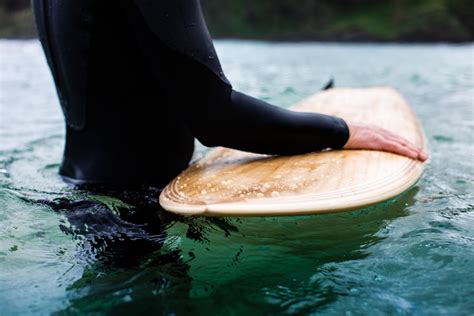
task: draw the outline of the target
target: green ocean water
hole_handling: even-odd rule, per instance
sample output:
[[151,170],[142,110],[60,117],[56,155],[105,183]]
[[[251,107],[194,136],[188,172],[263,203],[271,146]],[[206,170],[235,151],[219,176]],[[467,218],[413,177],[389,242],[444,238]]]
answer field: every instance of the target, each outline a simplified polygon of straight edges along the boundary
[[[313,93],[332,77],[338,86],[388,85],[399,89],[413,107],[424,127],[431,157],[423,176],[416,186],[396,199],[367,209],[331,215],[267,218],[182,218],[168,215],[157,208],[157,191],[137,192],[88,192],[78,190],[63,183],[57,174],[63,148],[64,126],[51,78],[39,44],[35,41],[0,41],[0,315],[135,315],[141,313],[175,315],[473,315],[474,308],[474,45],[435,45],[276,43],[241,41],[218,41],[216,45],[225,71],[236,89],[285,107]],[[198,144],[196,158],[208,150]]]

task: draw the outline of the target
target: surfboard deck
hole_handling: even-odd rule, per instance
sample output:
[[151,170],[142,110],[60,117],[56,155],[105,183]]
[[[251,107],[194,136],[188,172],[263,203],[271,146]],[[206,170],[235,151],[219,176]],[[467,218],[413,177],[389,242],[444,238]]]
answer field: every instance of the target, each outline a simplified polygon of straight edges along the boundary
[[[167,185],[160,195],[160,203],[164,209],[177,214],[186,215],[215,216],[272,216],[332,213],[357,209],[382,202],[398,195],[414,185],[423,172],[424,163],[394,154],[385,152],[364,150],[341,150],[327,151],[291,156],[270,156],[250,153],[218,147],[184,171]],[[297,111],[316,112],[338,116],[351,121],[377,125],[399,134],[420,147],[426,147],[423,130],[411,108],[397,91],[388,87],[373,87],[369,88],[336,88],[318,93],[296,104],[292,109]]]

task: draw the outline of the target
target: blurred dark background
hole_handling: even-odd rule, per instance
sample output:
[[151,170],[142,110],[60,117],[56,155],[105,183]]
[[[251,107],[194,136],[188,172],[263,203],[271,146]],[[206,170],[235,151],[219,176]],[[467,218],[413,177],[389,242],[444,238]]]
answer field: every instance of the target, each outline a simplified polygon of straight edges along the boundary
[[[442,42],[459,42],[474,41],[474,0],[296,0],[201,0],[211,33],[217,38],[234,38],[279,40],[363,41]],[[0,0],[0,38],[30,38],[36,36],[29,0]]]

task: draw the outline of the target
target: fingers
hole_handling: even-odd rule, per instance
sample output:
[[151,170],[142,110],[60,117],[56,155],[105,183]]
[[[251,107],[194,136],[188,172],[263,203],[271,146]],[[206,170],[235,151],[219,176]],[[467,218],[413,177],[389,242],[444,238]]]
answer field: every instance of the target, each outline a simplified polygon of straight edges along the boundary
[[349,122],[350,138],[344,148],[353,149],[367,149],[387,151],[409,157],[413,159],[417,159],[424,161],[429,157],[424,151],[407,140],[383,128],[372,125],[366,125],[350,124]]
[[413,151],[417,153],[417,157],[414,158],[419,160],[423,161],[427,160],[428,156],[422,149],[414,145],[414,144],[403,138],[395,135],[388,138],[393,142],[395,142],[407,148],[408,150]]
[[409,157],[413,159],[417,159],[421,161],[425,161],[428,157],[426,153],[423,150],[416,147],[414,145],[407,141],[397,137],[398,138],[388,138],[386,139],[382,150],[385,150],[391,152]]
[[[422,161],[424,161],[428,159],[428,157],[427,153],[423,151],[423,150],[404,138],[393,133],[392,132],[385,129],[380,128],[381,133],[385,134],[385,135],[390,141],[395,142],[407,148],[408,148],[409,151],[413,152],[413,151],[417,153],[417,156],[413,159],[418,159]],[[399,153],[399,150],[397,150],[397,153]]]
[[395,141],[386,141],[382,146],[382,150],[388,151],[394,153],[409,157],[413,159],[417,159],[418,157],[418,151],[415,150],[402,144]]
[[416,146],[404,139],[399,137],[389,137],[388,139],[393,142],[395,142],[400,145],[410,149],[410,150],[418,152],[419,150]]
[[419,152],[418,159],[422,161],[426,161],[428,158],[428,154],[424,151],[422,150]]

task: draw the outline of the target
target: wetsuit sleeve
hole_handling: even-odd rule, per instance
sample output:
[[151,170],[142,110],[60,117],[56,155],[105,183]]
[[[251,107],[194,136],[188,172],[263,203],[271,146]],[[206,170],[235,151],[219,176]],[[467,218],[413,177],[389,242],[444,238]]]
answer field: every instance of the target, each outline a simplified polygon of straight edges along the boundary
[[209,116],[212,120],[212,124],[217,128],[217,133],[201,127],[196,127],[198,139],[208,146],[216,146],[220,145],[232,148],[259,153],[284,155],[305,153],[330,148],[336,149],[340,148],[346,143],[348,136],[348,128],[344,121],[338,118],[321,114],[290,111],[264,102],[236,91],[231,91],[230,99],[227,103],[224,111],[220,110]]
[[137,40],[137,49],[141,50],[149,70],[156,79],[167,100],[167,104],[177,110],[197,139],[207,146],[223,146],[246,151],[268,154],[297,154],[321,150],[327,148],[339,149],[348,141],[349,133],[346,123],[341,118],[314,113],[303,113],[284,109],[235,91],[223,73],[202,15],[199,0],[166,0],[158,1],[134,0],[122,2],[124,12]]

